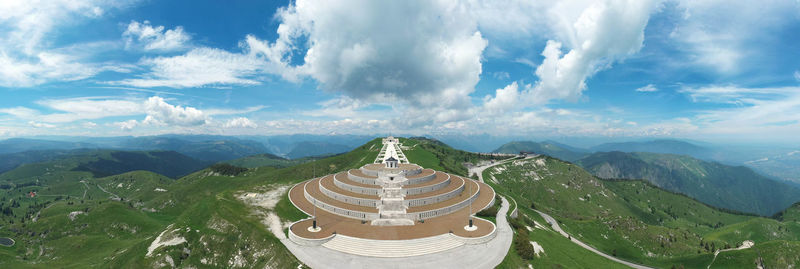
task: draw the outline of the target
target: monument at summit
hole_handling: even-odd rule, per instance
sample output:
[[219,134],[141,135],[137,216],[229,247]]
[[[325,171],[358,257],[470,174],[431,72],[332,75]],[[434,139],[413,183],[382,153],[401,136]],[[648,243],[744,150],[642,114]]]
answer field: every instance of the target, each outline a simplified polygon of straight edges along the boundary
[[493,222],[473,217],[474,213],[493,205],[495,197],[495,191],[486,184],[464,177],[424,168],[410,162],[403,152],[403,146],[398,139],[390,136],[382,140],[382,147],[374,162],[355,169],[311,179],[295,185],[288,193],[291,203],[311,217],[291,224],[289,228],[289,240],[301,246],[322,247],[349,254],[373,257],[407,257],[428,254],[448,250],[464,245],[485,243],[493,239],[497,230]]

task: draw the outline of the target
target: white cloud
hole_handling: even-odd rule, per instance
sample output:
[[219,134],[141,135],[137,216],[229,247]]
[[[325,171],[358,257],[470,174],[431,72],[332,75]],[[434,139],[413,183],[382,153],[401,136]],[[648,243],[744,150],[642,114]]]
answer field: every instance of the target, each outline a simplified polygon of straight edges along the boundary
[[502,89],[497,89],[494,97],[488,96],[484,97],[484,107],[486,111],[489,115],[493,115],[502,114],[510,110],[515,110],[518,105],[520,96],[518,82],[514,82]]
[[795,80],[800,81],[800,71],[795,71],[793,74],[793,75],[795,79]]
[[192,107],[185,107],[168,104],[162,97],[154,96],[148,99],[144,104],[144,108],[147,115],[145,119],[142,123],[145,124],[163,125],[176,126],[194,126],[206,124],[209,119],[202,111]]
[[130,131],[140,124],[139,123],[138,121],[132,119],[132,120],[117,122],[112,123],[112,125],[119,127],[121,130],[126,131]]
[[422,4],[402,1],[398,2],[351,1],[333,3],[328,1],[300,0],[280,10],[276,16],[282,22],[278,29],[279,38],[273,43],[250,47],[266,56],[272,62],[279,62],[288,67],[292,57],[305,53],[303,65],[288,68],[312,77],[321,83],[323,88],[333,91],[340,91],[353,98],[381,102],[397,98],[411,104],[426,107],[453,107],[469,103],[468,94],[472,92],[481,72],[481,55],[488,42],[478,33],[476,22],[470,18],[469,13],[462,4],[445,1],[433,1]]
[[691,55],[690,59],[697,64],[708,67],[721,73],[736,73],[751,67],[744,63],[744,59],[756,59],[764,49],[761,41],[771,38],[774,34],[773,30],[795,19],[800,6],[797,1],[785,0],[755,1],[695,0],[677,0],[678,8],[682,15],[671,35],[675,39],[680,42]]
[[[559,2],[549,12],[555,27],[560,30],[555,31],[562,41],[549,40],[542,54],[546,59],[537,67],[535,72],[539,80],[531,91],[532,102],[543,103],[553,99],[577,100],[586,87],[585,80],[599,70],[607,67],[615,61],[637,52],[642,46],[644,35],[644,29],[655,6],[655,1],[629,0],[631,1],[593,1],[582,7],[573,2]],[[563,47],[564,41],[569,46],[566,54]]]
[[253,77],[260,71],[264,69],[265,63],[258,58],[248,54],[234,53],[218,49],[208,48],[196,48],[183,55],[168,57],[145,58],[141,61],[142,65],[149,67],[151,71],[138,78],[127,79],[108,83],[147,88],[154,87],[167,87],[178,88],[227,85],[256,85],[261,83]]
[[79,98],[55,99],[46,99],[37,101],[36,103],[54,110],[61,111],[65,113],[55,113],[36,116],[41,120],[47,122],[69,122],[86,119],[96,119],[108,117],[136,115],[142,113],[142,106],[140,100],[130,99],[117,99],[106,97],[83,97]]
[[703,127],[702,132],[707,134],[740,136],[745,135],[758,135],[764,137],[796,138],[796,134],[800,131],[800,88],[796,87],[766,88],[746,88],[734,86],[713,86],[697,88],[685,88],[680,91],[688,96],[695,102],[729,104],[718,108],[710,108],[700,111],[696,117],[696,121]]
[[502,80],[506,80],[510,79],[510,75],[508,72],[504,72],[503,71],[499,72],[493,72],[492,75],[495,79]]
[[152,26],[148,20],[141,23],[135,21],[131,21],[123,35],[126,42],[126,48],[131,48],[136,46],[140,46],[145,50],[168,51],[180,50],[186,48],[191,38],[188,34],[184,32],[182,27],[178,26],[173,29],[168,29],[165,31],[165,26]]
[[104,14],[104,10],[117,8],[127,5],[128,1],[76,0],[3,0],[0,4],[0,38],[0,86],[7,87],[29,87],[53,81],[68,81],[84,79],[96,74],[106,68],[100,65],[82,63],[82,55],[59,53],[56,49],[49,47],[59,27],[70,24],[76,21],[95,18]]
[[655,92],[659,90],[660,89],[656,88],[653,84],[648,84],[648,85],[635,89],[636,92]]
[[257,128],[258,126],[257,124],[253,122],[249,119],[244,117],[237,117],[239,118],[234,118],[227,121],[223,126],[223,127],[228,128]]
[[55,128],[56,126],[56,125],[45,123],[37,122],[35,121],[31,121],[30,120],[29,125],[34,127],[37,128]]

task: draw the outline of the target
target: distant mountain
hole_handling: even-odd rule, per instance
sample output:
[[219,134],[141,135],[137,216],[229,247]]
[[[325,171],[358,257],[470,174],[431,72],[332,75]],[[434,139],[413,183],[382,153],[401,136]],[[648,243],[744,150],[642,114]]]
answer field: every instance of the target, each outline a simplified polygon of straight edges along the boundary
[[315,158],[307,157],[308,158],[290,159],[284,158],[279,156],[266,153],[268,154],[260,154],[227,161],[223,162],[229,164],[241,167],[249,168],[264,167],[271,167],[280,168],[287,167],[306,162],[313,161]]
[[291,151],[287,153],[287,157],[293,159],[311,156],[328,155],[341,153],[349,151],[352,149],[351,147],[346,145],[336,144],[324,142],[318,142],[307,141],[303,142],[296,143]]
[[[238,136],[238,138],[260,142],[267,148],[269,153],[285,157],[289,157],[289,153],[300,145],[310,142],[317,142],[329,144],[343,145],[347,147],[347,151],[351,150],[373,139],[373,136],[355,135],[340,135],[336,134],[326,135],[296,134],[292,135],[262,136]],[[291,158],[307,157],[311,155],[300,156],[294,153]],[[345,151],[339,151],[334,153],[340,153]],[[297,150],[302,152],[302,149]]]
[[13,169],[23,164],[47,161],[58,159],[68,155],[90,150],[86,149],[78,150],[37,150],[4,154],[0,154],[0,173],[2,173]]
[[538,154],[542,154],[568,161],[574,161],[581,158],[587,154],[584,150],[572,147],[551,141],[536,142],[528,141],[515,141],[503,145],[492,152],[498,153],[511,153],[515,154],[521,152],[533,152]]
[[143,152],[121,151],[110,151],[96,153],[97,159],[90,162],[82,163],[71,170],[76,171],[83,171],[90,172],[96,177],[102,177],[114,175],[132,171],[141,170],[149,171],[167,176],[167,177],[176,178],[204,168],[209,165],[209,162],[197,160],[174,151],[153,151]]
[[765,174],[793,182],[796,184],[800,184],[800,164],[800,150],[793,150],[786,153],[771,156],[745,162],[744,164],[755,169],[756,170]]
[[4,173],[0,174],[0,181],[7,181],[16,183],[54,179],[61,181],[70,178],[80,177],[77,172],[88,172],[93,177],[103,177],[138,170],[148,171],[164,175],[169,177],[176,178],[204,168],[211,162],[197,160],[174,151],[128,151],[106,150],[84,150],[65,153],[46,161],[24,164]]
[[146,150],[156,150],[175,151],[199,160],[210,161],[214,162],[235,159],[258,154],[269,153],[262,143],[250,140],[246,140],[229,137],[197,136],[176,137],[170,136],[150,136],[144,137],[132,138],[121,143],[120,147],[125,149]]
[[800,200],[800,189],[761,175],[744,166],[730,166],[714,162],[709,162],[686,156],[667,154],[645,153],[626,153],[618,152],[602,152],[593,154],[576,161],[588,171],[601,178],[638,179],[644,179],[662,188],[684,194],[714,206],[745,212],[751,212],[767,216],[771,215]]
[[91,143],[58,141],[34,139],[18,138],[12,138],[10,139],[0,141],[0,154],[13,153],[36,150],[67,150],[85,148],[96,148],[97,146]]
[[714,153],[712,149],[696,145],[688,142],[676,140],[662,139],[643,142],[631,142],[607,143],[589,148],[592,152],[608,152],[612,151],[631,152],[645,152],[671,154],[686,155],[704,159],[712,157]]

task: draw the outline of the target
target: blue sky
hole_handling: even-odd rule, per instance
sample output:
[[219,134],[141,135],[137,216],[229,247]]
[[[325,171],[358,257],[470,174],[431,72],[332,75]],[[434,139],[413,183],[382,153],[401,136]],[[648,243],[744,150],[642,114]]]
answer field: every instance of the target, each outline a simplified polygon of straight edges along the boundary
[[11,0],[0,3],[0,119],[0,137],[47,135],[115,136],[178,133],[240,135],[264,135],[302,133],[375,134],[381,133],[526,135],[535,138],[566,137],[660,138],[669,137],[708,140],[796,143],[800,125],[800,3],[796,1],[514,1],[500,4],[495,1],[241,1],[134,1],[74,0],[24,1]]

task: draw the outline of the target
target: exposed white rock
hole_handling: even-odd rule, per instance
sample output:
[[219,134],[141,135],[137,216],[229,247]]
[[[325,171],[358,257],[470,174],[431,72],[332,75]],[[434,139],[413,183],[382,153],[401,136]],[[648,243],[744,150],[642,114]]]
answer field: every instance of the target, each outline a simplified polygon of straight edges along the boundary
[[538,258],[540,255],[540,253],[544,254],[544,250],[543,247],[536,242],[534,241],[529,241],[532,246],[533,246],[534,250],[535,253]]
[[[156,237],[149,247],[146,256],[151,256],[153,252],[160,247],[165,246],[171,246],[181,244],[187,241],[185,238],[172,234],[180,229],[175,229],[170,231],[172,225],[169,226]],[[169,237],[169,239],[166,238]]]
[[74,221],[77,217],[78,215],[85,214],[85,212],[81,211],[73,211],[68,214],[69,219],[72,221]]

